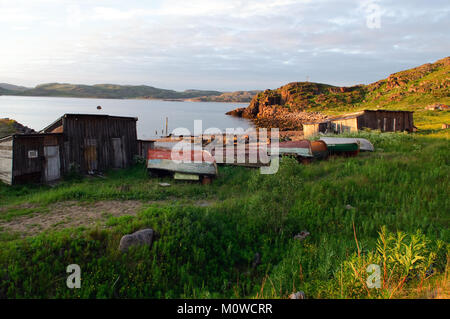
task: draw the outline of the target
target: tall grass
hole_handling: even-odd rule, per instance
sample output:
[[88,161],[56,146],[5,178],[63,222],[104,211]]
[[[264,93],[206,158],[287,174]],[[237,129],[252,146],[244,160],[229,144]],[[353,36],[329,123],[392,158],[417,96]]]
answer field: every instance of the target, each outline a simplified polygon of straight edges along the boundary
[[[0,297],[78,297],[82,298],[143,297],[167,298],[256,297],[284,298],[298,290],[303,290],[308,298],[384,298],[400,296],[410,287],[428,279],[423,277],[425,266],[413,271],[392,272],[390,284],[377,291],[368,293],[358,276],[367,277],[364,267],[369,261],[383,265],[383,255],[376,249],[380,247],[380,232],[394,244],[390,234],[406,234],[400,245],[424,245],[419,255],[427,258],[435,276],[445,273],[449,238],[449,139],[406,134],[363,132],[357,136],[368,138],[375,144],[376,152],[352,158],[334,158],[304,166],[289,158],[283,158],[279,172],[274,175],[260,175],[258,170],[233,167],[220,167],[220,177],[209,186],[166,180],[173,185],[167,188],[159,187],[160,179],[149,179],[141,166],[108,174],[107,178],[65,182],[56,188],[28,187],[0,187],[0,197],[6,212],[15,205],[31,202],[43,206],[53,202],[71,199],[93,201],[108,199],[173,200],[171,205],[150,205],[137,215],[110,218],[107,229],[69,229],[59,232],[49,232],[31,238],[0,241]],[[121,255],[117,248],[121,235],[149,226],[162,235],[151,250],[141,247]],[[65,287],[65,266],[77,262],[82,268],[82,288],[73,290]],[[209,199],[217,203],[209,207],[198,207],[188,203],[199,199]],[[305,229],[312,234],[301,242],[293,236]],[[252,265],[256,252],[262,256],[262,264],[256,267]],[[390,261],[389,270],[401,261]],[[406,255],[403,247],[396,254]],[[395,256],[395,249],[390,249],[389,256]],[[403,282],[395,291],[394,283]]]

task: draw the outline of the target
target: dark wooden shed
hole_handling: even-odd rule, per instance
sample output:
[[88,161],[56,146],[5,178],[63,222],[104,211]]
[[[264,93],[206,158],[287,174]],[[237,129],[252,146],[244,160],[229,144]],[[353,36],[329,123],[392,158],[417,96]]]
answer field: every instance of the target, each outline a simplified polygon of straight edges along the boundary
[[44,133],[63,133],[63,145],[65,157],[65,164],[68,168],[76,165],[81,172],[88,173],[99,171],[104,171],[111,168],[126,168],[132,164],[134,156],[138,154],[137,135],[136,124],[137,118],[131,117],[124,117],[104,115],[76,114],[66,114],[41,131]]
[[411,132],[415,129],[413,121],[413,112],[409,111],[374,110],[365,110],[362,111],[335,117],[319,123],[307,123],[303,124],[304,132],[304,136],[307,137],[316,135],[320,133],[331,133],[354,132],[366,128],[377,130],[384,132],[396,132],[407,131]]
[[82,173],[94,173],[104,171],[113,168],[126,168],[132,164],[135,156],[139,154],[136,125],[137,118],[102,115],[76,114],[65,114],[50,125],[37,134],[22,135],[18,134],[0,139],[0,180],[8,184],[13,184],[25,182],[49,182],[59,179],[63,174],[68,173],[71,169],[75,169]]
[[65,169],[63,155],[60,151],[63,140],[62,134],[16,134],[5,138],[0,139],[0,179],[7,184],[15,184],[31,182],[38,183],[48,183],[60,179],[61,176]]

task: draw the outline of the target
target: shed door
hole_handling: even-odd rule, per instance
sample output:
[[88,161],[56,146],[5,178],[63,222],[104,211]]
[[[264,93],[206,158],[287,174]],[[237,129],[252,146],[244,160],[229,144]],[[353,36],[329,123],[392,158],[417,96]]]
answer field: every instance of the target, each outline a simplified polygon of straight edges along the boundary
[[44,171],[45,173],[45,181],[48,182],[54,181],[59,179],[60,177],[60,163],[59,146],[44,146],[45,167]]
[[97,146],[97,140],[95,139],[85,139],[84,155],[85,163],[86,168],[87,172],[91,174],[98,169],[98,165]]
[[113,162],[114,168],[124,168],[125,166],[125,162],[123,146],[122,139],[120,138],[112,138],[113,154]]

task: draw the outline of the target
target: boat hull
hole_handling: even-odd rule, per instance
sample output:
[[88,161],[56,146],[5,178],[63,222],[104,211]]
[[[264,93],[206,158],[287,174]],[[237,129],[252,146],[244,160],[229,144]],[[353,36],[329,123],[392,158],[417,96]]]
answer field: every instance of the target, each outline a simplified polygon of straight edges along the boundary
[[279,143],[279,155],[293,155],[301,158],[314,159],[320,159],[328,157],[328,152],[327,145],[322,141],[317,141],[302,140],[298,141],[293,141],[283,142]]
[[368,140],[363,138],[348,138],[328,137],[322,137],[320,140],[325,142],[327,145],[330,144],[332,145],[354,143],[359,143],[361,152],[362,151],[369,151],[373,152],[374,151],[374,147],[372,143]]
[[217,166],[213,157],[207,151],[201,151],[181,152],[162,149],[149,149],[148,155],[147,168],[150,170],[159,170],[177,173],[204,175],[208,175],[213,176],[217,175]]
[[348,143],[344,144],[327,144],[328,150],[330,155],[337,155],[352,156],[356,156],[359,152],[359,144],[357,143]]

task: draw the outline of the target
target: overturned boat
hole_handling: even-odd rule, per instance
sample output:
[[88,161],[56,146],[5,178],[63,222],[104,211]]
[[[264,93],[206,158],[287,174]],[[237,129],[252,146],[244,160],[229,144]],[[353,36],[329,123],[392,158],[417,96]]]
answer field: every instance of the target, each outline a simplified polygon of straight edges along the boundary
[[211,154],[215,159],[217,164],[232,165],[237,166],[252,167],[257,168],[270,165],[270,157],[268,154],[268,149],[267,145],[254,143],[256,144],[246,144],[239,147],[234,147],[233,145],[225,147],[215,147],[211,149]]
[[203,182],[208,183],[211,179],[217,175],[217,166],[214,157],[208,152],[204,150],[192,150],[148,149],[147,167],[150,174],[158,175],[171,174],[175,179],[188,180],[199,180]]
[[290,155],[295,156],[300,159],[310,159],[308,160],[317,159],[325,159],[328,155],[328,151],[326,143],[322,141],[298,140],[300,141],[295,141],[279,142],[279,155]]
[[338,143],[333,143],[329,141],[329,143],[326,143],[329,155],[348,156],[356,156],[358,155],[360,150],[360,146],[359,142],[355,141],[349,141]]
[[342,145],[355,144],[355,143],[359,144],[359,149],[362,151],[368,151],[372,152],[374,151],[374,147],[372,143],[368,140],[363,138],[349,138],[327,137],[322,137],[320,140],[325,142],[329,148],[331,145],[331,147],[342,148]]

